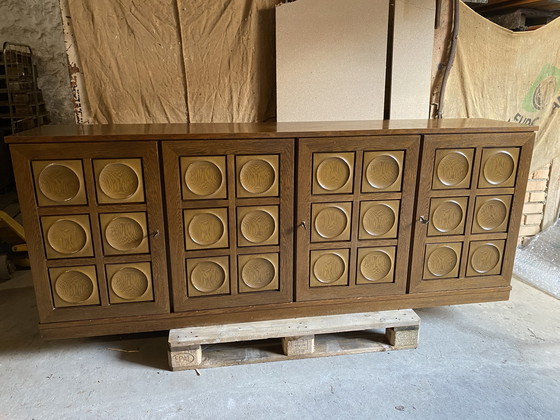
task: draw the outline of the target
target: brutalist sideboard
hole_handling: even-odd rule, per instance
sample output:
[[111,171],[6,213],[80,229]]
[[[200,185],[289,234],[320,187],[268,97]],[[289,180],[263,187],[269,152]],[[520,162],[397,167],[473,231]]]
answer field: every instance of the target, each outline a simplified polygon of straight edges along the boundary
[[45,339],[140,332],[210,324],[505,300],[509,297],[512,267],[536,127],[481,119],[299,123],[44,126],[8,137],[26,232],[42,333]]

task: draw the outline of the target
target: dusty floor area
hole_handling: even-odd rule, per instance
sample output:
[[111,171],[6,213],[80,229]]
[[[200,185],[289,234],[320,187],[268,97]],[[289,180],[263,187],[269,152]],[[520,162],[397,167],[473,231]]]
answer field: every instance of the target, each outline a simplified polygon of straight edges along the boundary
[[560,299],[560,219],[556,223],[534,237],[528,245],[517,250],[514,268],[514,273],[522,280]]
[[29,272],[24,272],[0,287],[0,419],[83,419],[106,418],[133,419],[147,418],[230,419],[316,419],[402,418],[413,419],[553,419],[560,413],[560,301],[521,282],[515,280],[510,302],[478,304],[417,310],[422,320],[419,349],[200,370],[200,377],[194,371],[172,372],[167,370],[165,333],[45,342],[40,339],[36,326],[37,318],[33,293],[29,285]]

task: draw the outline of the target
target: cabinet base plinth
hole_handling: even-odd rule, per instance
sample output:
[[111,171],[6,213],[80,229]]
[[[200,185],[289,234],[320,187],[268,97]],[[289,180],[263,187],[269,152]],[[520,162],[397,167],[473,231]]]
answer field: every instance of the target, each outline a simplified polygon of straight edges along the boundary
[[47,340],[156,331],[160,331],[191,326],[214,325],[235,322],[245,322],[311,316],[316,316],[401,309],[406,308],[417,308],[497,301],[504,301],[509,299],[511,287],[507,287],[439,292],[389,296],[374,298],[346,299],[311,302],[296,302],[280,304],[178,313],[82,321],[64,322],[39,325],[42,337]]

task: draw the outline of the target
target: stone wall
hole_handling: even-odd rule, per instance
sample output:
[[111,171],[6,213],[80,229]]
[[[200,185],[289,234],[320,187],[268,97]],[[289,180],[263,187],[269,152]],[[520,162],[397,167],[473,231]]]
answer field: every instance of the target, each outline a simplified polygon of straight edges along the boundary
[[47,109],[51,117],[52,122],[56,124],[70,124],[75,122],[70,81],[64,43],[60,9],[58,0],[0,0],[0,43],[7,41],[30,45],[36,58],[39,79],[38,77],[38,86],[42,89]]

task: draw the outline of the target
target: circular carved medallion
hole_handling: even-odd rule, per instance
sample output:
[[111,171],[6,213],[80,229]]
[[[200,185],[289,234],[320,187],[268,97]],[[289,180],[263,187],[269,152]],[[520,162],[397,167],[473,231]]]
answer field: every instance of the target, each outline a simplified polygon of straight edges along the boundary
[[116,250],[125,252],[134,250],[140,246],[144,238],[145,233],[140,223],[134,219],[126,216],[113,218],[107,225],[105,231],[105,236],[108,244]]
[[240,185],[248,192],[254,194],[260,194],[269,190],[274,184],[276,176],[273,166],[267,161],[260,159],[254,159],[245,163],[242,167],[239,174]]
[[452,248],[445,246],[443,246],[436,249],[432,252],[428,258],[427,265],[429,272],[433,275],[437,277],[441,277],[446,275],[450,273],[455,267],[457,263],[458,259],[456,252]]
[[318,184],[324,189],[330,191],[335,191],[343,187],[349,180],[351,173],[351,169],[348,163],[343,159],[339,157],[332,157],[326,159],[319,164],[316,171],[316,179]]
[[367,233],[373,236],[381,236],[389,232],[394,225],[396,220],[394,210],[386,204],[376,204],[369,208],[365,213],[362,220],[362,226]]
[[190,281],[193,287],[197,290],[203,293],[210,293],[215,291],[222,287],[226,278],[226,274],[222,266],[214,262],[206,261],[198,264],[192,271]]
[[276,269],[273,263],[267,259],[260,257],[249,260],[244,266],[241,271],[241,280],[249,287],[255,289],[261,289],[269,285],[274,279],[276,275]]
[[318,281],[325,284],[330,284],[340,279],[344,274],[346,266],[346,263],[342,257],[333,253],[328,253],[320,256],[315,262],[313,266],[313,273]]
[[78,223],[74,221],[66,219],[60,219],[52,224],[47,233],[47,241],[50,247],[59,253],[69,255],[80,252],[86,246],[87,240],[87,234],[84,228]]
[[266,241],[274,234],[276,227],[276,223],[274,217],[269,213],[263,210],[255,210],[247,213],[242,219],[240,229],[243,236],[247,241],[254,243],[261,243]]
[[386,252],[379,250],[368,253],[362,260],[359,269],[364,278],[372,282],[380,280],[386,277],[389,273],[392,267],[392,261],[390,256]]
[[446,186],[454,186],[459,184],[464,181],[468,174],[470,166],[469,161],[463,153],[459,152],[451,152],[442,158],[437,167],[437,175],[440,182]]
[[506,151],[501,151],[489,157],[484,166],[484,176],[488,183],[495,185],[501,184],[510,178],[513,173],[515,166],[514,158]]
[[496,267],[499,262],[501,254],[499,249],[495,245],[491,244],[485,244],[476,249],[473,253],[470,262],[473,269],[480,274],[484,274],[492,270]]
[[187,169],[185,175],[185,184],[190,191],[196,195],[201,196],[208,196],[217,192],[221,187],[223,180],[223,176],[218,166],[209,161],[197,161],[190,164]]
[[99,186],[105,195],[110,198],[117,200],[122,200],[132,197],[137,192],[139,185],[139,178],[135,171],[128,165],[121,163],[109,163],[101,171],[99,175]]
[[322,237],[326,239],[332,239],[342,234],[348,226],[348,218],[345,212],[341,209],[337,207],[328,207],[319,211],[316,216],[314,225],[317,233]]
[[57,202],[66,202],[71,200],[76,197],[80,189],[80,180],[77,174],[70,168],[61,164],[56,164],[52,163],[44,168],[39,175],[38,179],[39,189],[43,195],[52,201]]
[[126,267],[115,272],[111,278],[111,287],[114,293],[119,297],[126,300],[132,300],[141,298],[145,294],[149,287],[149,280],[145,273],[136,268],[130,267]]
[[400,167],[398,161],[393,156],[387,155],[382,155],[374,158],[368,165],[366,169],[366,178],[371,187],[378,189],[386,189],[396,182],[400,173]]
[[444,233],[452,231],[460,225],[463,219],[463,210],[459,204],[453,201],[447,201],[440,204],[434,211],[432,218],[432,224],[438,231]]
[[203,246],[209,246],[214,244],[222,238],[225,229],[222,220],[216,215],[209,213],[202,213],[194,216],[188,226],[188,233],[191,240],[197,244]]
[[55,287],[55,291],[58,297],[67,303],[74,304],[85,302],[91,297],[94,291],[94,285],[92,280],[89,276],[82,272],[74,270],[69,270],[60,274],[56,280]]
[[491,230],[495,229],[505,222],[508,214],[507,207],[504,202],[497,198],[492,198],[481,205],[477,213],[477,221],[480,227],[485,230]]

